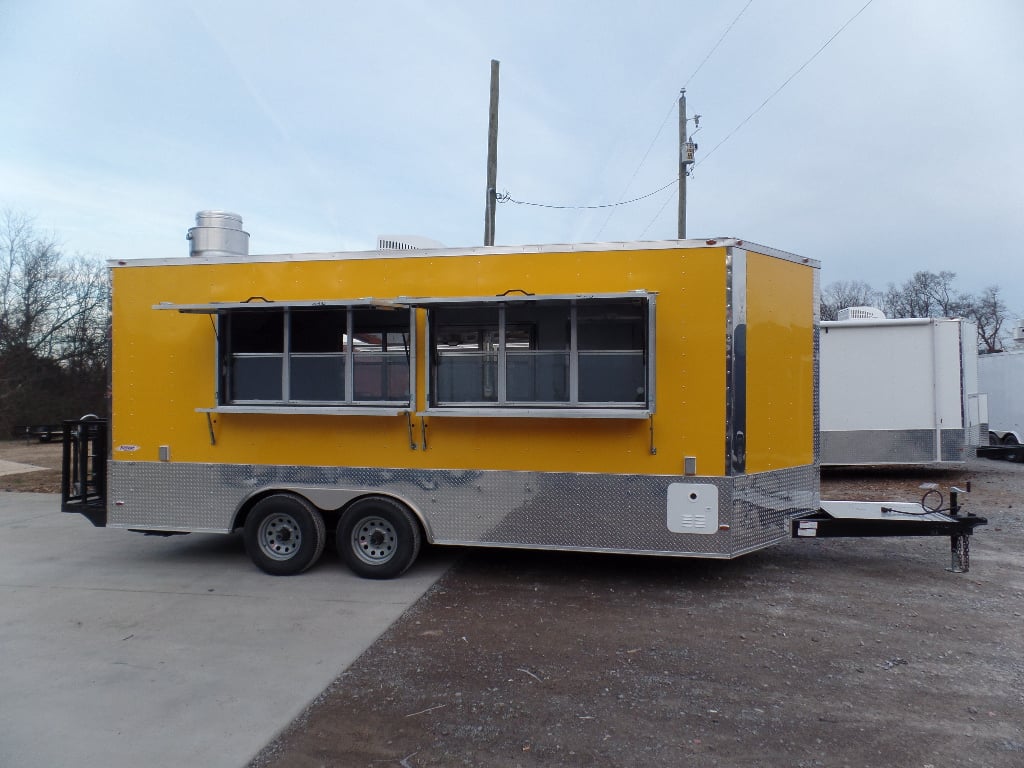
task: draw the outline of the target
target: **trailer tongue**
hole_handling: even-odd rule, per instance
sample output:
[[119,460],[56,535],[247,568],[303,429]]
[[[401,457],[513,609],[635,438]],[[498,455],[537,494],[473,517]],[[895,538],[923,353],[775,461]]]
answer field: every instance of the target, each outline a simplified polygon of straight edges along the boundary
[[[816,512],[796,517],[791,521],[792,537],[798,538],[858,537],[949,536],[951,544],[951,572],[964,573],[969,571],[969,537],[973,534],[975,527],[987,524],[987,519],[970,513],[963,514],[959,499],[960,489],[953,488],[950,493],[950,506],[945,509],[926,507],[924,498],[921,503],[821,500],[821,508]],[[930,489],[925,498],[938,492]]]

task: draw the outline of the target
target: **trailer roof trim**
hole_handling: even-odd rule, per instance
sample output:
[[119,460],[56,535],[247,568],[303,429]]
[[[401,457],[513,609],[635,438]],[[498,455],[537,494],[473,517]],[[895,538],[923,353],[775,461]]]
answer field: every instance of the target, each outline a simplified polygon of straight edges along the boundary
[[883,327],[927,325],[950,322],[961,322],[962,318],[859,318],[861,319],[821,321],[820,326],[827,328],[858,327]]
[[172,266],[184,266],[192,264],[245,264],[275,262],[296,262],[338,260],[437,258],[473,255],[483,257],[493,255],[553,253],[583,253],[607,251],[635,251],[720,248],[738,248],[820,269],[820,261],[735,237],[712,237],[714,238],[655,241],[638,241],[498,246],[484,246],[428,249],[315,252],[276,254],[256,254],[228,257],[221,256],[120,259],[107,261],[110,268]]
[[419,307],[448,304],[509,303],[555,301],[561,302],[575,300],[646,299],[655,298],[658,292],[641,289],[623,292],[566,294],[533,294],[519,292],[519,289],[512,289],[504,294],[484,296],[426,297],[399,297],[396,301],[404,306]]
[[213,314],[233,310],[265,310],[292,308],[323,308],[372,307],[388,309],[408,308],[408,305],[392,299],[362,298],[356,299],[300,300],[272,301],[261,298],[257,301],[251,300],[236,302],[219,302],[188,304],[178,304],[171,302],[162,302],[153,306],[153,310],[175,310],[184,314]]

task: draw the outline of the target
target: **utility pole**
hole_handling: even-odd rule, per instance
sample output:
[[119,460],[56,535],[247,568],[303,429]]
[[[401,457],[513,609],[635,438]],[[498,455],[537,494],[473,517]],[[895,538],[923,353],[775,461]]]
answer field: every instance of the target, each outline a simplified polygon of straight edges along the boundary
[[[690,168],[695,162],[695,153],[699,146],[687,136],[687,126],[689,119],[686,114],[686,108],[685,89],[681,89],[679,100],[679,178],[678,239],[686,239],[686,228],[687,178],[690,173]],[[699,122],[701,115],[695,114],[692,119],[696,130],[699,130]]]
[[686,182],[688,172],[686,160],[687,124],[685,89],[681,89],[680,93],[678,110],[679,126],[679,170],[678,184],[679,188],[678,201],[678,239],[686,239],[686,220],[687,186]]
[[497,197],[496,188],[497,160],[498,109],[499,97],[499,61],[491,59],[490,92],[487,166],[487,181],[485,215],[484,246],[494,246],[495,228],[495,217]]

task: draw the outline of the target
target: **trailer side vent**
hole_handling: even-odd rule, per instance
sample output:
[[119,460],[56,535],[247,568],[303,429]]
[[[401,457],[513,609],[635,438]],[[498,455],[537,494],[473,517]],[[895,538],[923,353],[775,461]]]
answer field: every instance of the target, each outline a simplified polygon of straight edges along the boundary
[[859,306],[846,308],[839,310],[837,319],[840,321],[845,321],[863,319],[885,319],[885,314],[881,309],[868,306]]

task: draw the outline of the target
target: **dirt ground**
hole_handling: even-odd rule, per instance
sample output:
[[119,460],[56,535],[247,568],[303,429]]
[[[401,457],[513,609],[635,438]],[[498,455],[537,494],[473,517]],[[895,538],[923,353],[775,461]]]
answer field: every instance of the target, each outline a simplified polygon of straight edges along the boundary
[[10,440],[0,442],[0,459],[45,468],[29,472],[0,476],[0,491],[55,493],[60,492],[60,475],[62,447],[61,443],[40,443],[35,440]]
[[[823,498],[916,500],[923,482],[937,482],[942,489],[972,481],[965,508],[990,520],[972,539],[970,573],[950,574],[948,538],[793,540],[732,561],[673,559],[468,549],[441,581],[253,760],[252,768],[489,766],[722,766],[1007,768],[1024,766],[1024,465],[973,459],[964,471],[824,471]],[[57,492],[61,446],[0,442],[0,458],[51,469],[0,478],[4,490]]]
[[832,471],[823,476],[823,498],[917,500],[922,482],[938,482],[943,488],[973,480],[966,508],[990,519],[973,539],[970,574],[950,573],[947,538],[794,540],[730,562],[487,550],[467,551],[448,574],[251,763],[253,768],[488,766],[880,766],[1020,768],[1024,758],[1024,465],[975,459],[964,472]]

